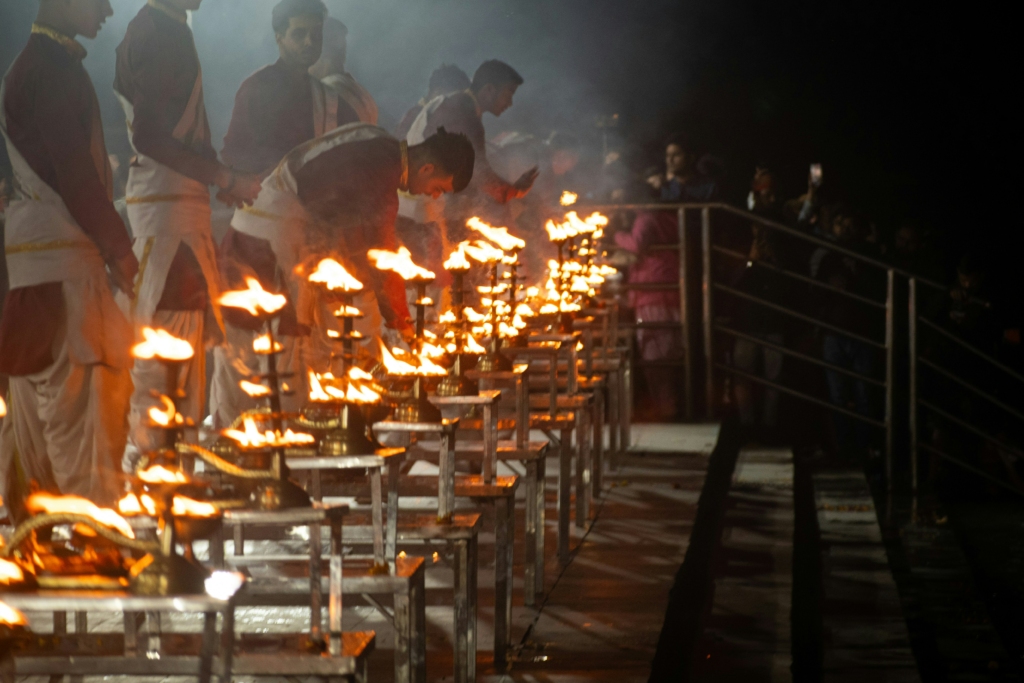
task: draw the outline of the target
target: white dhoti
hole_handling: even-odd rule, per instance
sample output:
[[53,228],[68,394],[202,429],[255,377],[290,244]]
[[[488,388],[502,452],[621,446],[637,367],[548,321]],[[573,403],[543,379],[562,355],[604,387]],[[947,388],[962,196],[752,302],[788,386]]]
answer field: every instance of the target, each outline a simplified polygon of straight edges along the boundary
[[[191,344],[195,352],[192,358],[181,365],[175,381],[186,397],[178,405],[180,414],[198,426],[204,416],[206,385],[206,345],[222,339],[222,325],[216,301],[220,294],[219,275],[211,230],[210,194],[207,185],[184,176],[143,154],[137,154],[136,162],[130,167],[126,199],[128,216],[135,241],[134,250],[140,265],[132,297],[122,296],[119,301],[135,328],[137,338],[143,326],[161,328]],[[132,369],[133,390],[129,420],[131,445],[125,451],[124,466],[131,470],[139,453],[160,446],[162,432],[150,427],[149,408],[161,405],[159,397],[170,388],[165,368],[158,361],[136,360]],[[157,310],[174,259],[182,244],[192,251],[205,281],[209,305],[206,311]],[[172,135],[176,140],[204,148],[210,138],[203,98],[201,71],[185,110]],[[119,99],[125,111],[130,140],[134,117],[133,105],[119,94]]]
[[[99,249],[75,222],[59,194],[40,179],[8,138],[0,92],[0,132],[4,133],[19,193],[6,213],[5,248],[11,289],[61,282],[63,310],[49,313],[61,317],[61,326],[53,341],[53,362],[41,372],[11,378],[8,418],[19,464],[28,477],[54,492],[84,495],[101,505],[113,504],[120,491],[119,463],[127,432],[126,414],[130,387],[128,350],[132,339],[130,326],[115,303]],[[95,157],[100,178],[111,179],[99,126],[94,131]]]

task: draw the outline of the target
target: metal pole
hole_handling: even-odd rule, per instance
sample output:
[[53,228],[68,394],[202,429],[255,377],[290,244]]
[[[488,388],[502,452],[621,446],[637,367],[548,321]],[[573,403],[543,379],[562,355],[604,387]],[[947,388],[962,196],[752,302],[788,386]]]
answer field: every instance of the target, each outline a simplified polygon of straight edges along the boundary
[[679,258],[679,282],[680,310],[684,359],[685,384],[684,385],[685,419],[691,422],[693,418],[693,384],[692,347],[690,323],[688,287],[686,213],[685,208],[680,207],[677,212],[678,226]]
[[712,290],[710,215],[710,209],[706,207],[701,209],[702,261],[702,284],[704,353],[705,357],[706,411],[708,419],[712,419],[714,415],[715,400],[714,381],[714,358],[712,346],[713,336]]
[[895,272],[892,268],[887,273],[887,287],[885,317],[886,376],[885,395],[885,451],[886,485],[887,494],[892,492],[893,458],[893,427],[894,371],[894,314],[895,292]]
[[916,519],[918,487],[918,426],[917,419],[918,415],[917,396],[917,316],[916,279],[911,277],[908,282],[908,299],[909,331],[908,335],[909,355],[909,419],[910,441],[911,487],[912,499],[912,519]]

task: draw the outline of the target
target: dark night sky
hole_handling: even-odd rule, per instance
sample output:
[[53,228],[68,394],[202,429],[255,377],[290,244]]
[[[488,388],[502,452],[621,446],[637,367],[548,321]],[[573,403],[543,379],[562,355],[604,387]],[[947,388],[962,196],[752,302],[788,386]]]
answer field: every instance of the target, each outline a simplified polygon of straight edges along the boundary
[[[989,14],[941,13],[935,4],[785,0],[774,1],[700,0],[694,2],[583,0],[326,0],[331,12],[350,27],[350,70],[377,96],[386,123],[395,121],[423,92],[427,74],[442,61],[454,61],[470,72],[484,58],[499,57],[515,65],[527,79],[512,110],[499,120],[487,117],[488,132],[531,128],[543,134],[557,127],[592,133],[595,115],[620,112],[627,155],[637,171],[658,161],[662,139],[673,130],[687,130],[704,149],[722,154],[727,163],[733,201],[739,202],[754,160],[767,159],[780,168],[794,193],[801,191],[809,161],[822,161],[828,182],[881,225],[890,227],[906,216],[921,218],[962,245],[985,235],[985,246],[1004,254],[1011,236],[1001,228],[1016,177],[1006,160],[1020,137],[1005,96],[1011,86],[1010,22]],[[276,56],[268,25],[272,0],[207,0],[194,21],[215,140],[223,134],[235,88],[246,75]],[[118,112],[110,93],[114,47],[141,0],[112,0],[117,14],[90,48],[89,67],[102,99],[108,130],[119,130]],[[0,0],[0,68],[5,69],[22,45],[36,4],[33,0]]]

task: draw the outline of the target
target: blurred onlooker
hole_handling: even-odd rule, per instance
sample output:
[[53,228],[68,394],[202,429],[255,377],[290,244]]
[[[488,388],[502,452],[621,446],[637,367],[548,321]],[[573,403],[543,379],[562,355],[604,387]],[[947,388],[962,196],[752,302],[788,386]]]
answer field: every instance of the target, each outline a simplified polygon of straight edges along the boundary
[[668,139],[665,150],[665,172],[652,173],[645,179],[661,200],[675,202],[708,202],[715,198],[717,185],[714,179],[702,173],[698,168],[698,158],[695,148],[685,136],[677,134]]
[[373,97],[347,70],[347,52],[348,30],[345,24],[336,18],[328,17],[323,24],[323,45],[320,58],[309,70],[310,75],[324,83],[327,87],[338,93],[342,100],[356,112],[359,121],[376,125],[378,118],[378,107]]
[[[861,224],[856,215],[843,205],[837,204],[822,213],[828,216],[828,223],[822,226],[822,238],[847,248],[852,248],[856,246],[861,236]],[[818,247],[811,255],[809,265],[809,272],[812,277],[817,277],[823,259],[834,252],[824,247]],[[851,270],[856,269],[857,264],[852,258],[842,257]]]
[[425,105],[436,97],[467,90],[471,87],[470,77],[458,66],[451,64],[443,64],[433,71],[429,79],[427,95],[410,108],[400,121],[395,130],[395,137],[399,139],[405,139],[411,126]]
[[[778,274],[770,267],[779,265],[774,246],[768,229],[755,224],[747,263],[734,287],[740,291],[773,303],[785,303],[786,297],[784,276]],[[777,425],[780,395],[776,389],[766,385],[759,389],[749,380],[737,378],[733,387],[741,424],[747,427],[758,426],[766,432],[763,436],[770,438]],[[749,339],[737,338],[733,348],[733,365],[739,370],[752,375],[758,375],[770,382],[778,382],[783,368],[783,353]],[[778,346],[783,345],[785,322],[777,312],[756,302],[741,300],[736,312],[736,320],[733,324],[742,332]],[[760,411],[754,398],[760,392]]]
[[747,209],[760,217],[782,223],[783,215],[782,207],[776,192],[776,181],[775,176],[768,164],[763,162],[756,165],[755,170],[747,200]]
[[[616,232],[614,238],[617,246],[637,256],[637,260],[629,271],[629,282],[633,284],[669,284],[678,282],[679,264],[678,252],[671,250],[651,250],[651,246],[676,243],[678,238],[676,218],[674,212],[646,211],[638,214],[631,230]],[[635,289],[630,291],[630,302],[635,310],[637,323],[678,324],[680,320],[679,288],[670,287],[666,289]],[[666,366],[645,366],[643,372],[653,403],[654,418],[660,421],[671,420],[676,417],[678,398],[678,376]],[[670,326],[646,328],[637,328],[637,340],[639,356],[644,361],[654,362],[679,359],[682,351],[681,330]]]

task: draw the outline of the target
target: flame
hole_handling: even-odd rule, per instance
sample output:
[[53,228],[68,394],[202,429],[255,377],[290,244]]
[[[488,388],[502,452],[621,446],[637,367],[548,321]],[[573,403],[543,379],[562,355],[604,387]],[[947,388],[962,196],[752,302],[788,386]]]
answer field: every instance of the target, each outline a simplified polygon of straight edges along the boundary
[[182,361],[193,357],[194,351],[191,345],[187,341],[174,337],[165,330],[145,327],[142,330],[144,341],[134,345],[131,350],[133,357],[141,359],[153,359],[177,361]]
[[526,289],[526,296],[529,298],[533,298],[538,297],[540,290],[537,286],[531,286]]
[[548,220],[545,225],[545,229],[549,236],[549,240],[553,242],[565,242],[570,237],[575,235],[570,233],[568,227],[562,224],[557,224],[552,220]]
[[379,341],[383,364],[388,374],[402,376],[442,376],[447,375],[447,370],[443,367],[432,362],[429,358],[422,354],[416,356],[419,362],[418,366],[396,358],[396,355],[407,355],[399,349],[393,349],[391,353],[380,339]]
[[439,316],[438,320],[439,324],[449,324],[457,322],[457,318],[454,310],[450,309]]
[[312,370],[308,371],[310,389],[309,394],[309,400],[315,402],[328,402],[332,400],[332,396],[325,391],[320,381],[323,376],[319,375]]
[[471,265],[468,259],[465,250],[465,246],[469,242],[463,242],[458,245],[456,250],[451,253],[448,259],[444,262],[443,267],[447,270],[468,270]]
[[271,393],[271,389],[264,385],[247,381],[242,379],[239,383],[240,388],[249,396],[253,398],[259,398],[269,396]]
[[7,416],[7,405],[2,397],[0,397],[0,418]]
[[540,310],[540,314],[544,315],[546,314],[559,313],[559,306],[553,303],[546,303],[541,306]]
[[488,285],[483,285],[477,286],[477,291],[482,294],[501,294],[507,291],[510,287],[508,283],[502,283],[493,287]]
[[367,256],[379,270],[390,270],[396,272],[405,280],[419,279],[432,280],[437,276],[432,271],[425,269],[413,263],[410,251],[402,245],[397,252],[375,249],[368,250]]
[[463,315],[465,319],[471,323],[478,323],[484,321],[486,317],[484,314],[476,312],[472,307],[465,307],[463,310]]
[[466,226],[480,233],[486,238],[502,249],[508,251],[525,248],[527,242],[509,233],[507,227],[498,227],[492,226],[477,217],[468,218]]
[[527,303],[521,301],[516,307],[514,313],[517,316],[526,317],[530,317],[535,315],[534,311],[530,307]]
[[[257,337],[253,342],[253,349],[255,353],[262,354],[269,354],[271,351],[271,342],[269,333]],[[273,351],[277,352],[281,351],[283,347],[279,342],[275,341]]]
[[270,293],[264,290],[257,279],[253,277],[245,277],[247,289],[224,292],[218,300],[218,303],[223,306],[247,310],[251,315],[256,316],[263,314],[272,314],[282,309],[287,304],[287,298],[283,295]]
[[244,575],[238,572],[220,571],[214,571],[209,578],[205,579],[204,586],[207,594],[216,599],[225,601],[231,599],[244,584],[246,580]]
[[0,585],[7,586],[24,581],[24,573],[22,569],[18,564],[4,559],[0,559]]
[[181,425],[184,421],[181,415],[177,413],[176,409],[172,400],[168,396],[161,395],[160,399],[163,409],[155,406],[149,409],[148,414],[153,424],[162,427],[168,427],[173,422]]
[[503,251],[482,240],[475,240],[473,243],[465,242],[461,243],[468,256],[474,260],[481,263],[494,263],[501,260],[504,255]]
[[362,315],[362,312],[356,307],[347,305],[343,305],[332,314],[336,317],[358,317]]
[[351,380],[360,381],[365,381],[374,382],[374,376],[358,367],[352,367],[349,371],[348,375]]
[[381,395],[376,391],[367,386],[358,385],[354,383],[350,383],[345,394],[345,400],[355,403],[375,403],[380,401]]
[[314,442],[315,438],[311,435],[303,433],[297,433],[288,428],[284,434],[270,430],[262,433],[258,430],[254,418],[248,417],[243,420],[244,430],[230,429],[223,430],[222,434],[233,440],[242,448],[286,447],[300,445],[307,445]]
[[428,342],[424,342],[420,350],[420,355],[429,358],[440,358],[444,356],[445,352],[443,348],[437,345]]
[[27,621],[24,615],[18,610],[11,607],[2,601],[0,601],[0,624],[11,626],[27,626]]
[[156,516],[156,507],[152,498],[148,495],[137,496],[133,493],[128,493],[123,498],[118,501],[118,509],[121,514],[129,516],[145,514],[152,516]]
[[578,199],[578,195],[577,194],[567,190],[566,190],[561,194],[560,201],[561,206],[570,206],[576,203]]
[[572,277],[571,283],[569,291],[577,293],[585,293],[589,292],[591,288],[590,285],[584,277],[576,275]]
[[135,538],[134,532],[122,516],[110,508],[100,508],[90,501],[82,497],[70,495],[57,496],[44,492],[37,492],[30,495],[25,504],[27,510],[34,514],[42,512],[50,514],[65,513],[83,515],[91,518],[102,525],[113,528],[123,535],[129,538]]
[[153,465],[147,469],[138,471],[136,475],[140,480],[146,483],[155,484],[166,483],[164,484],[189,483],[189,478],[185,473],[179,470],[172,470],[160,465]]
[[482,354],[486,353],[486,349],[476,341],[476,339],[471,335],[467,335],[464,344],[463,353],[474,354]]
[[[313,371],[309,370],[310,390],[310,400],[316,402],[326,402],[340,400],[356,403],[375,403],[381,400],[381,396],[377,389],[373,376],[357,367],[352,367],[348,375],[349,381],[345,392],[327,382],[335,380],[334,376],[330,373],[319,375]],[[363,385],[362,382],[368,382],[370,385]]]
[[333,259],[325,258],[319,262],[315,270],[307,277],[310,282],[322,284],[330,291],[339,290],[346,292],[359,291],[363,289],[363,284],[353,277],[340,263]]
[[172,508],[172,514],[176,516],[197,517],[212,517],[218,514],[217,508],[213,505],[203,501],[199,501],[183,496],[175,495],[173,499]]

